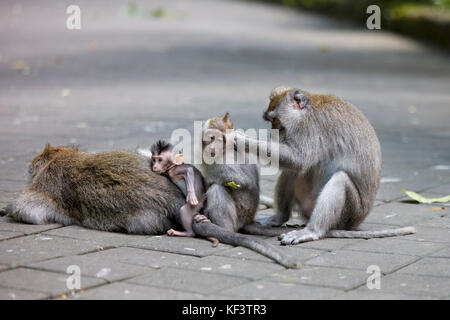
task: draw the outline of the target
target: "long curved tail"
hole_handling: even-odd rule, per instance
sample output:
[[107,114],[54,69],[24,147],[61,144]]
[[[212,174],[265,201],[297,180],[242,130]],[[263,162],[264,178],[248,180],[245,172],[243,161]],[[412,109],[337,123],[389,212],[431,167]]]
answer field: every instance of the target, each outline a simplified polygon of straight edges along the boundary
[[402,227],[404,228],[390,229],[369,231],[335,230],[328,231],[325,237],[328,238],[361,238],[361,239],[380,238],[398,236],[412,234],[416,233],[415,227]]
[[286,268],[291,268],[298,269],[299,265],[284,254],[278,249],[272,245],[262,240],[257,239],[238,233],[229,231],[221,227],[210,222],[198,222],[194,221],[192,226],[195,233],[200,236],[205,237],[215,237],[222,243],[229,244],[235,246],[240,246],[245,247],[261,254],[273,260]]

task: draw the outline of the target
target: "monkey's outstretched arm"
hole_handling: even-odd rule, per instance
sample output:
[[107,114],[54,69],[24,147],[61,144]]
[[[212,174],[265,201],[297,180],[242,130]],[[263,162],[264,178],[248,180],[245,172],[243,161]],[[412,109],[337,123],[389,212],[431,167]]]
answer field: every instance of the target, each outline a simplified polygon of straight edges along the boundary
[[[196,198],[195,185],[196,181],[195,180],[195,176],[193,168],[189,166],[188,168],[187,166],[186,172],[184,177],[186,185],[187,193],[187,200],[189,204],[194,206],[198,204],[199,203],[197,197]],[[200,184],[200,181],[196,182]]]
[[289,169],[301,169],[299,165],[302,162],[299,154],[294,151],[291,147],[286,144],[272,141],[270,142],[262,140],[254,139],[236,131],[228,134],[230,139],[234,139],[235,146],[238,151],[245,150],[245,152],[249,152],[259,156],[263,154],[271,158],[271,161],[278,161],[280,166]]

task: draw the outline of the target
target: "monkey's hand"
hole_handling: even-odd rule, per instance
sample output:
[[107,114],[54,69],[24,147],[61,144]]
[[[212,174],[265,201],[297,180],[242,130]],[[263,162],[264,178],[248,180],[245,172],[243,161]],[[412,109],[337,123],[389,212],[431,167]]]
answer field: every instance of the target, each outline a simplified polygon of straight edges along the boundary
[[211,223],[211,222],[205,215],[199,214],[194,217],[194,221],[197,223]]
[[238,145],[243,144],[245,145],[247,142],[247,136],[242,132],[237,130],[233,130],[231,131],[230,131],[225,134],[226,140],[232,142],[235,150],[239,149],[238,148]]
[[194,206],[198,205],[199,203],[197,198],[195,194],[196,193],[188,193],[187,198],[186,200],[189,205]]

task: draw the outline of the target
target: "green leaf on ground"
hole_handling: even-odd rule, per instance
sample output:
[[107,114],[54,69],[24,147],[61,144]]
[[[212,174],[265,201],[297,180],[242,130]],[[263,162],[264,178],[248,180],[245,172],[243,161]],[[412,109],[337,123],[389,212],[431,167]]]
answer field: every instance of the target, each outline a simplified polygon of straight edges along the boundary
[[415,200],[420,203],[441,203],[450,202],[450,195],[439,198],[426,198],[412,191],[403,190],[403,194],[404,193],[408,196],[414,200]]
[[234,181],[231,181],[224,184],[225,187],[229,187],[235,190],[239,188],[240,186],[241,185],[237,185]]

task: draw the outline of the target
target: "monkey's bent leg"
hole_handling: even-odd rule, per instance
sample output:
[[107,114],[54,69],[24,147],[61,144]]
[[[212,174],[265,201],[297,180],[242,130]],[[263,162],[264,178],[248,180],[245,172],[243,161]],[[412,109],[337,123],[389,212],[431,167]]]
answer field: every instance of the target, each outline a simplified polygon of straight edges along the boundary
[[293,185],[295,176],[293,172],[283,171],[277,181],[275,189],[275,205],[277,209],[276,214],[268,219],[264,224],[270,226],[280,226],[284,223],[288,221],[290,217],[295,198],[294,195],[294,187]]
[[222,186],[217,184],[212,184],[208,189],[206,193],[207,202],[206,211],[208,214],[210,220],[215,224],[230,231],[237,231],[238,227],[238,219],[235,205],[233,199],[226,189]]
[[[180,216],[182,224],[182,225],[186,232],[184,236],[194,236],[194,233],[192,229],[192,224],[194,215],[196,215],[198,211],[198,209],[187,204],[184,204],[180,209]],[[173,234],[176,235],[181,235],[181,233],[179,234]]]
[[74,222],[71,218],[63,214],[57,207],[53,200],[37,192],[29,190],[25,190],[16,201],[10,214],[13,219],[17,221],[33,224],[37,224],[60,223],[66,225],[74,224]]
[[348,191],[353,194],[356,190],[354,185],[349,176],[344,171],[335,172],[323,188],[318,198],[311,217],[307,225],[304,229],[290,232],[280,236],[281,244],[296,244],[302,242],[318,240],[324,237],[329,230],[334,228],[339,225],[342,220],[344,206],[346,202],[347,192]]

